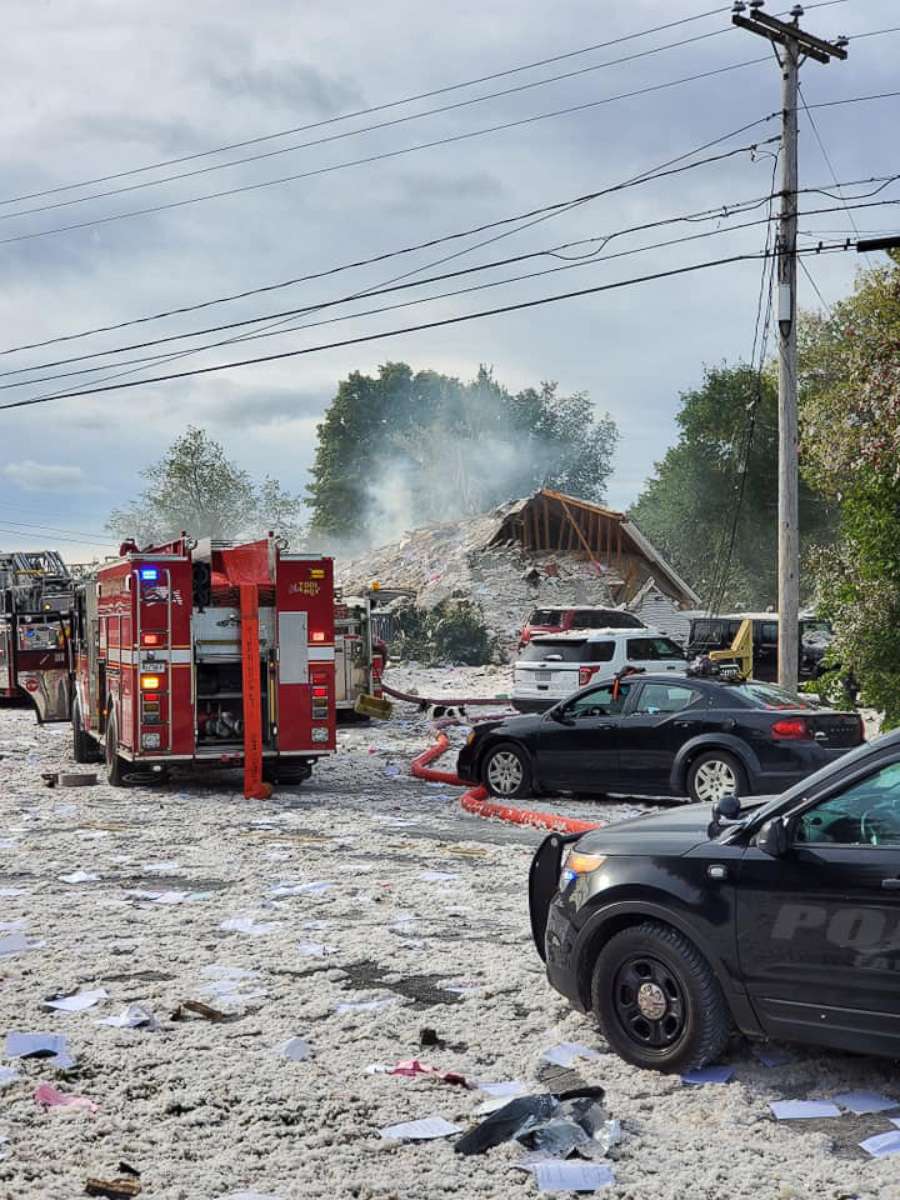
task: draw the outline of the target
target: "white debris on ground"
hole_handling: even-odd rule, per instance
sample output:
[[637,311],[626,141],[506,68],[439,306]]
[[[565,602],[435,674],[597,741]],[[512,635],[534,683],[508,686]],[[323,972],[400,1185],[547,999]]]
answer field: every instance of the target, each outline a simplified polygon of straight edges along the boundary
[[[399,705],[392,723],[351,726],[339,734],[340,750],[303,787],[280,790],[267,803],[243,800],[239,774],[163,787],[47,789],[40,772],[71,769],[70,738],[65,726],[38,728],[27,710],[0,710],[0,885],[2,932],[23,931],[22,949],[0,959],[0,1197],[66,1200],[83,1194],[86,1178],[116,1179],[121,1160],[141,1172],[142,1195],[158,1200],[204,1200],[251,1192],[283,1200],[434,1200],[438,1197],[496,1200],[537,1194],[532,1176],[512,1167],[522,1149],[508,1144],[469,1159],[454,1153],[452,1136],[416,1144],[383,1138],[380,1129],[433,1117],[468,1130],[487,1095],[427,1076],[395,1077],[366,1067],[412,1059],[480,1081],[522,1081],[538,1092],[542,1052],[565,1043],[583,1043],[600,1053],[575,1065],[585,1082],[606,1088],[609,1116],[621,1120],[623,1140],[609,1154],[617,1182],[598,1193],[617,1200],[701,1198],[897,1200],[897,1160],[867,1160],[856,1144],[890,1126],[881,1115],[776,1123],[769,1103],[863,1090],[899,1093],[889,1062],[787,1047],[787,1063],[766,1069],[739,1038],[724,1059],[735,1071],[728,1084],[686,1087],[676,1078],[637,1071],[607,1052],[590,1019],[576,1013],[550,989],[530,938],[525,889],[537,831],[490,823],[460,812],[453,789],[416,782],[407,775],[408,760],[430,740],[428,722],[410,706]],[[504,687],[495,671],[417,672],[393,673],[398,684],[490,695]],[[51,1058],[4,1057],[7,1033],[59,1034],[74,1065],[64,1070]],[[558,809],[613,820],[637,811],[638,805],[568,802]],[[53,1011],[45,1003],[61,996],[104,992],[84,1011]],[[445,1045],[420,1047],[421,1028],[433,1028]],[[83,1101],[61,1105],[54,1090]]]

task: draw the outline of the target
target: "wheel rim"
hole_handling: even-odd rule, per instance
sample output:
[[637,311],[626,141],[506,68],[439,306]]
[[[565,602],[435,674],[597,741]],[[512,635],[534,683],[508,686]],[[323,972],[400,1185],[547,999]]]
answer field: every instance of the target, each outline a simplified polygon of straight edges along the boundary
[[694,776],[694,790],[698,800],[714,802],[726,796],[736,796],[738,791],[736,774],[732,767],[723,760],[710,760],[701,764]]
[[506,796],[513,795],[521,785],[524,775],[522,764],[514,753],[507,751],[500,751],[491,757],[487,770],[487,777],[491,790],[497,794]]
[[660,1051],[668,1049],[679,1039],[684,1031],[686,1019],[686,1004],[683,990],[677,975],[657,959],[643,954],[627,959],[616,973],[614,984],[614,1008],[619,1024],[629,1040],[644,1048]]

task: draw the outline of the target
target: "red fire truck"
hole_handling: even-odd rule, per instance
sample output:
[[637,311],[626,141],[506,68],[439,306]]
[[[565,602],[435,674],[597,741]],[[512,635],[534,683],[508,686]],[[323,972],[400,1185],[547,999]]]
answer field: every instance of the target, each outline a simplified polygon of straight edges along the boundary
[[75,665],[72,716],[75,760],[81,762],[105,758],[108,782],[118,786],[131,776],[206,764],[245,765],[245,794],[264,794],[258,779],[297,783],[308,777],[316,759],[335,750],[334,612],[332,559],[284,552],[273,537],[243,545],[204,539],[196,542],[184,536],[168,544],[139,550],[132,542],[123,544],[118,559],[105,564],[76,590],[74,618]]
[[59,554],[51,550],[17,551],[0,554],[0,697],[7,699],[27,698],[33,703],[39,723],[68,720],[69,640],[71,610],[73,602],[73,581]]

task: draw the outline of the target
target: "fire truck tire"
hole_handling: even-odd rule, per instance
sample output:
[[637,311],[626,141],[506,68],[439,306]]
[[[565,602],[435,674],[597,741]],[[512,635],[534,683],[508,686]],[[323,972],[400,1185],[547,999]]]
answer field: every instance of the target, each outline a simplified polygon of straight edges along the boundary
[[291,786],[298,786],[310,778],[312,771],[311,765],[305,762],[288,765],[263,764],[263,777],[266,782]]
[[72,710],[73,754],[74,760],[80,764],[100,761],[102,757],[99,753],[95,743],[84,730],[79,706],[77,701]]
[[118,739],[116,718],[114,710],[110,707],[110,714],[107,724],[105,744],[105,756],[107,781],[110,786],[117,787],[125,786],[125,761],[117,754]]

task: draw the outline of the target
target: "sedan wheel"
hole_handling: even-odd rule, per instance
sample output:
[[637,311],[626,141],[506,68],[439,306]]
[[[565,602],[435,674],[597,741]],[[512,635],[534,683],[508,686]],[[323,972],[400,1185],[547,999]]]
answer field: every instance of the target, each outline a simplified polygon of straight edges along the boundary
[[512,743],[504,743],[489,751],[482,768],[482,779],[489,792],[498,797],[505,799],[517,798],[529,793],[531,786],[531,772],[529,763],[524,752]]
[[748,793],[748,787],[745,774],[741,765],[733,756],[724,751],[713,750],[699,755],[690,765],[687,778],[687,789],[690,796],[695,802],[706,803],[715,803],[727,796],[739,797]]

